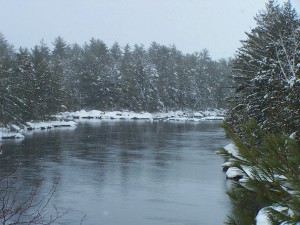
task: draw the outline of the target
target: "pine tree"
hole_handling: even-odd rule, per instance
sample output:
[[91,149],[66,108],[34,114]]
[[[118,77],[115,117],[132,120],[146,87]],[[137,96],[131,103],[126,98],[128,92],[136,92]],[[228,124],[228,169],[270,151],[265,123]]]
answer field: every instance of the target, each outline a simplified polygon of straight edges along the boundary
[[[266,6],[266,10],[261,12],[256,18],[257,23],[257,27],[251,30],[247,35],[247,40],[243,41],[242,46],[238,51],[234,64],[234,69],[241,74],[235,78],[236,83],[238,86],[236,90],[238,94],[233,101],[228,119],[232,126],[236,127],[251,118],[255,118],[258,122],[260,126],[267,130],[271,129],[279,132],[283,129],[286,133],[290,133],[294,132],[296,128],[293,123],[289,118],[289,113],[294,115],[298,112],[293,111],[296,101],[297,96],[290,93],[299,93],[299,84],[296,72],[298,69],[297,63],[300,59],[299,39],[298,30],[300,23],[295,11],[291,6],[290,1],[281,6],[270,0]],[[287,97],[294,107],[290,108],[288,105]]]
[[122,81],[121,88],[121,107],[124,109],[131,110],[135,110],[139,111],[140,110],[140,106],[138,104],[137,88],[136,83],[134,72],[133,58],[132,53],[131,47],[127,44],[124,49],[123,51],[123,55],[121,65],[121,83]]
[[50,50],[42,41],[39,46],[35,46],[32,52],[32,58],[34,70],[34,77],[33,81],[32,86],[34,92],[34,96],[32,98],[33,103],[32,113],[35,119],[42,120],[51,116],[61,110],[61,105],[63,104],[62,73],[62,69],[59,61],[53,61],[53,64],[51,64],[51,59]]
[[300,145],[298,141],[291,137],[281,134],[277,134],[263,131],[254,121],[250,121],[242,126],[243,138],[236,134],[229,128],[228,123],[225,127],[228,134],[238,148],[239,152],[239,157],[234,157],[223,149],[220,154],[230,158],[232,165],[240,169],[244,172],[244,182],[235,182],[232,186],[228,193],[233,203],[233,215],[227,224],[238,224],[242,225],[253,224],[256,215],[261,208],[278,205],[286,208],[292,210],[293,214],[287,214],[284,212],[270,211],[268,216],[273,220],[274,224],[278,224],[283,221],[293,224],[300,221],[300,201],[299,196],[300,190],[299,179],[300,169]]
[[14,69],[16,65],[14,60],[15,58],[13,47],[14,46],[10,45],[3,35],[0,32],[0,125],[6,125],[12,122],[21,122],[24,120],[20,114],[24,109],[24,102],[15,94],[15,90],[14,83],[16,80]]
[[63,38],[59,37],[58,37],[54,40],[53,44],[54,48],[52,52],[51,53],[51,62],[50,62],[55,81],[59,87],[60,88],[57,88],[58,93],[53,93],[59,101],[58,104],[61,104],[56,106],[56,111],[65,110],[68,108],[72,108],[73,106],[73,101],[71,92],[69,88],[69,83],[72,79],[69,77],[73,77],[72,70],[70,67],[70,49],[69,45],[65,42]]
[[116,110],[121,108],[120,98],[121,94],[121,88],[122,82],[121,69],[122,57],[123,53],[121,48],[119,44],[117,42],[113,44],[109,50],[110,60],[110,65],[109,80],[108,78],[110,93],[109,97],[108,106],[107,104],[108,109],[112,109]]
[[233,96],[233,82],[232,78],[234,74],[231,69],[232,59],[228,58],[230,59],[220,59],[216,65],[216,82],[215,84],[216,88],[215,90],[216,108],[222,108],[227,109],[227,100]]
[[83,61],[81,73],[79,77],[80,91],[84,103],[84,107],[91,108],[106,109],[109,101],[110,90],[108,85],[110,77],[109,75],[110,69],[110,58],[108,49],[105,43],[99,40],[91,39],[90,43],[85,45],[83,49]]
[[82,109],[85,104],[84,103],[84,99],[80,89],[81,85],[80,83],[84,68],[83,55],[83,51],[82,47],[77,44],[73,44],[70,48],[68,56],[68,63],[67,63],[65,68],[64,87],[67,93],[67,96],[69,96],[68,106],[73,110],[78,110]]
[[[300,221],[300,207],[299,196],[300,191],[299,180],[300,150],[299,140],[299,114],[300,110],[299,95],[299,68],[297,64],[300,60],[300,43],[299,32],[300,22],[289,1],[280,6],[273,1],[269,1],[265,10],[256,17],[257,27],[247,34],[247,40],[242,42],[242,47],[238,50],[233,69],[239,74],[235,77],[236,95],[231,99],[228,120],[227,132],[238,148],[240,156],[235,157],[223,151],[223,154],[230,158],[233,165],[244,171],[244,183],[235,183],[229,191],[229,195],[233,203],[233,215],[227,224],[254,224],[254,218],[260,209],[269,206],[268,214],[273,224],[295,224]],[[279,212],[269,207],[280,205],[294,213]]]
[[35,106],[34,97],[35,99],[35,92],[33,88],[32,88],[36,82],[34,74],[34,68],[31,54],[29,50],[25,48],[20,48],[16,55],[14,73],[13,87],[15,95],[24,103],[22,110],[18,113],[22,119],[23,122],[29,121],[36,118],[33,117],[32,110]]
[[151,62],[155,67],[156,78],[155,81],[155,86],[157,87],[158,95],[159,99],[165,110],[170,110],[174,109],[176,104],[177,98],[176,91],[177,93],[177,77],[174,70],[174,63],[171,58],[171,49],[166,46],[162,45],[161,46],[154,42],[151,45],[148,51]]
[[149,49],[145,50],[143,46],[135,45],[133,49],[127,46],[122,50],[117,42],[110,49],[100,40],[94,39],[82,46],[75,44],[70,46],[60,37],[56,38],[53,43],[54,47],[52,51],[42,42],[31,50],[21,48],[17,53],[1,34],[0,39],[0,95],[2,122],[6,124],[12,121],[42,120],[61,110],[98,109],[106,110],[119,109],[128,109],[138,111],[151,111],[185,109],[200,109],[216,106],[217,92],[218,84],[219,63],[212,61],[206,50],[199,54],[183,55],[174,45],[169,47],[153,42]]
[[8,57],[2,57],[0,60],[0,64],[1,68],[0,73],[0,122],[1,125],[6,125],[14,121],[22,121],[18,114],[21,111],[22,107],[22,103],[14,94],[12,89],[13,85],[13,80],[14,72],[13,74],[14,63],[13,59],[11,57],[7,56]]
[[60,36],[56,38],[53,43],[54,48],[52,52],[52,57],[60,57],[58,58],[63,59],[67,58],[69,47],[65,40],[61,37]]

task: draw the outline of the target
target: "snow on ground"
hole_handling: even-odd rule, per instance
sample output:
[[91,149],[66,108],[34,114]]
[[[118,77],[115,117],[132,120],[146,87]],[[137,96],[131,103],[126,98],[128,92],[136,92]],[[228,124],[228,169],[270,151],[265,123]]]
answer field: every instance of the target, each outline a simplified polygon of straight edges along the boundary
[[234,145],[236,144],[231,143],[227,145],[223,148],[227,151],[227,152],[235,157],[239,157],[238,148]]
[[[253,178],[252,172],[252,168],[244,166],[243,165],[242,170],[236,167],[232,166],[232,162],[229,161],[222,164],[223,170],[227,171],[226,172],[226,177],[230,179],[236,179],[241,183],[246,183],[248,178]],[[293,215],[293,213],[289,208],[280,206],[279,205],[275,205],[273,206],[265,207],[260,210],[257,215],[255,219],[256,219],[256,225],[272,225],[272,223],[269,218],[268,215],[270,211],[271,210],[275,210],[284,214],[291,216]],[[224,148],[227,152],[238,158],[242,157],[238,155],[238,148],[232,143],[227,145]],[[286,180],[286,177],[282,175],[275,175],[278,179],[285,180]],[[291,225],[293,224],[285,222],[283,222],[279,224],[282,225]],[[300,222],[297,223],[292,225],[299,225],[300,225]]]
[[242,178],[244,174],[243,171],[236,167],[230,167],[226,172],[226,177],[230,179],[238,179]]
[[97,110],[88,111],[82,110],[81,111],[71,112],[63,112],[56,115],[54,116],[60,119],[110,119],[127,119],[125,120],[132,119],[153,119],[153,118],[152,114],[148,113],[139,113],[124,111],[125,112],[119,111],[113,111],[105,112]]
[[[240,169],[231,165],[233,164],[229,161],[222,164],[223,170],[224,171],[226,172],[226,177],[229,179],[242,179],[244,175],[244,172]],[[231,143],[222,148],[230,154],[235,157],[240,157],[238,152],[238,148],[232,143]]]
[[130,111],[107,111],[109,112],[96,110],[89,111],[81,110],[82,111],[70,112],[63,112],[56,115],[55,116],[60,119],[70,119],[68,120],[75,119],[123,119],[128,120],[135,119],[154,120],[177,121],[191,121],[196,122],[206,120],[223,120],[226,113],[226,110],[218,110],[198,112],[173,111],[163,112],[150,113],[144,112],[138,113]]
[[24,135],[20,134],[22,133],[10,132],[11,131],[7,132],[4,132],[0,131],[0,141],[1,143],[1,139],[20,139],[24,138]]
[[73,121],[49,121],[47,122],[26,122],[24,127],[23,129],[16,125],[10,125],[9,128],[0,128],[0,141],[4,139],[20,139],[24,138],[24,135],[21,133],[23,133],[30,130],[44,130],[59,127],[75,127],[77,124]]
[[[268,215],[270,211],[270,210],[274,210],[284,214],[288,216],[293,216],[293,212],[289,208],[278,205],[273,205],[275,206],[270,206],[262,208],[258,213],[255,219],[256,221],[256,225],[272,225],[272,223],[269,218]],[[287,222],[283,222],[279,224],[282,225],[292,225],[292,224]],[[293,225],[300,225],[300,222],[299,222],[295,224],[293,222]]]
[[10,129],[1,127],[0,130],[0,141],[1,143],[1,139],[20,139],[25,137],[22,134],[15,132],[10,131]]
[[25,129],[28,130],[39,130],[50,129],[56,127],[75,127],[77,124],[73,121],[48,121],[46,122],[26,122],[26,126]]
[[[205,120],[223,120],[226,113],[226,110],[220,110],[216,109],[211,111],[187,112],[183,111],[174,111],[151,113],[144,112],[138,113],[130,111],[104,111],[94,110],[88,111],[82,110],[74,112],[61,112],[54,116],[60,121],[33,122],[27,122],[23,128],[16,125],[10,125],[8,129],[4,128],[0,128],[0,140],[4,139],[25,138],[21,133],[27,130],[45,130],[50,129],[56,127],[72,127],[76,126],[76,122],[72,121],[75,119],[83,120],[84,119],[102,119],[111,120],[115,119],[132,120],[138,119],[141,120],[148,120],[153,121],[153,120],[176,121],[190,121],[197,122]],[[69,120],[67,121],[61,121],[63,120]]]

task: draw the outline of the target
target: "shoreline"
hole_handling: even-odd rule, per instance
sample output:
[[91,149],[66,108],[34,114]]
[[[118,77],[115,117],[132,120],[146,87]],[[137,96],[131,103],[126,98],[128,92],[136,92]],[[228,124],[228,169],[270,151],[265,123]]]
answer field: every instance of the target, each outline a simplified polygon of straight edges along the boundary
[[155,112],[156,113],[140,112],[140,113],[129,111],[104,111],[94,110],[88,111],[82,110],[74,112],[61,112],[53,116],[54,120],[46,121],[34,121],[26,122],[22,127],[17,125],[13,124],[8,125],[8,127],[0,127],[0,143],[8,139],[12,140],[19,139],[24,139],[25,137],[22,133],[31,131],[36,130],[48,130],[53,128],[68,127],[76,127],[77,125],[76,121],[84,121],[94,119],[111,121],[109,120],[134,120],[157,121],[171,121],[194,122],[224,120],[226,112],[226,110],[222,109],[215,109],[210,111],[181,111]]
[[225,115],[227,110],[219,109],[208,111],[209,110],[204,111],[179,111],[157,112],[153,113],[145,112],[121,111],[104,111],[94,110],[88,111],[82,110],[74,112],[61,112],[54,116],[58,119],[71,120],[78,119],[76,120],[87,119],[105,119],[112,120],[110,119],[133,120],[153,120],[176,121],[192,121],[196,122],[206,120],[224,120]]

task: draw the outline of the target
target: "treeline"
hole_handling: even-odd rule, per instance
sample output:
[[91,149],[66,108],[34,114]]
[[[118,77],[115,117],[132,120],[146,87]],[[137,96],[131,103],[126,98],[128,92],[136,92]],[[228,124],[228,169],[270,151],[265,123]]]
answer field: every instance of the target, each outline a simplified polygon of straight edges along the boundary
[[42,42],[30,50],[26,48],[21,48],[17,51],[8,43],[4,36],[0,34],[0,86],[1,122],[5,124],[11,121],[26,121],[34,119],[42,119],[57,112],[68,110],[91,109],[108,110],[121,109],[137,111],[153,111],[183,109],[196,110],[211,108],[225,108],[224,98],[230,94],[230,60],[223,59],[216,61],[211,59],[207,50],[190,54],[184,54],[173,46],[160,45],[154,42],[147,50],[141,45],[127,46],[123,48],[117,43],[109,48],[105,43],[97,39],[92,39],[82,46],[75,44],[67,44],[60,36],[54,40],[52,50]]
[[235,183],[228,192],[233,204],[233,213],[227,223],[234,225],[246,225],[255,224],[255,218],[260,209],[269,219],[271,224],[300,224],[300,218],[300,106],[300,21],[295,10],[289,1],[280,6],[276,1],[269,0],[265,10],[261,11],[256,17],[257,26],[247,34],[247,39],[242,42],[242,46],[237,52],[236,57],[233,61],[233,68],[237,74],[234,78],[235,94],[230,100],[229,111],[226,121],[226,129],[239,151],[239,157],[235,157],[223,151],[223,154],[230,158],[232,165],[244,172],[244,179]]

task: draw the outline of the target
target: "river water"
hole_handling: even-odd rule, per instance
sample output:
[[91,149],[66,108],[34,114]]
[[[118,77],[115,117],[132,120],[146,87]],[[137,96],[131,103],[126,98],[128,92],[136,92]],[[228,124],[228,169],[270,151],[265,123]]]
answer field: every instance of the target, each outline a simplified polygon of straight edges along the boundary
[[1,156],[1,165],[3,167],[20,157],[21,161],[18,171],[24,184],[30,185],[33,180],[40,177],[45,178],[41,188],[41,195],[49,190],[54,180],[61,179],[51,202],[61,211],[69,211],[57,224],[70,225],[80,224],[81,219],[85,216],[83,224],[90,225],[215,225],[222,224],[226,219],[230,206],[226,191],[226,184],[225,177],[221,170],[222,158],[215,153],[217,148],[228,143],[219,122],[203,122],[199,123],[134,121],[111,121],[95,120],[93,121],[79,122],[77,128],[67,128],[28,132],[25,139],[19,142],[6,142],[3,154]]

